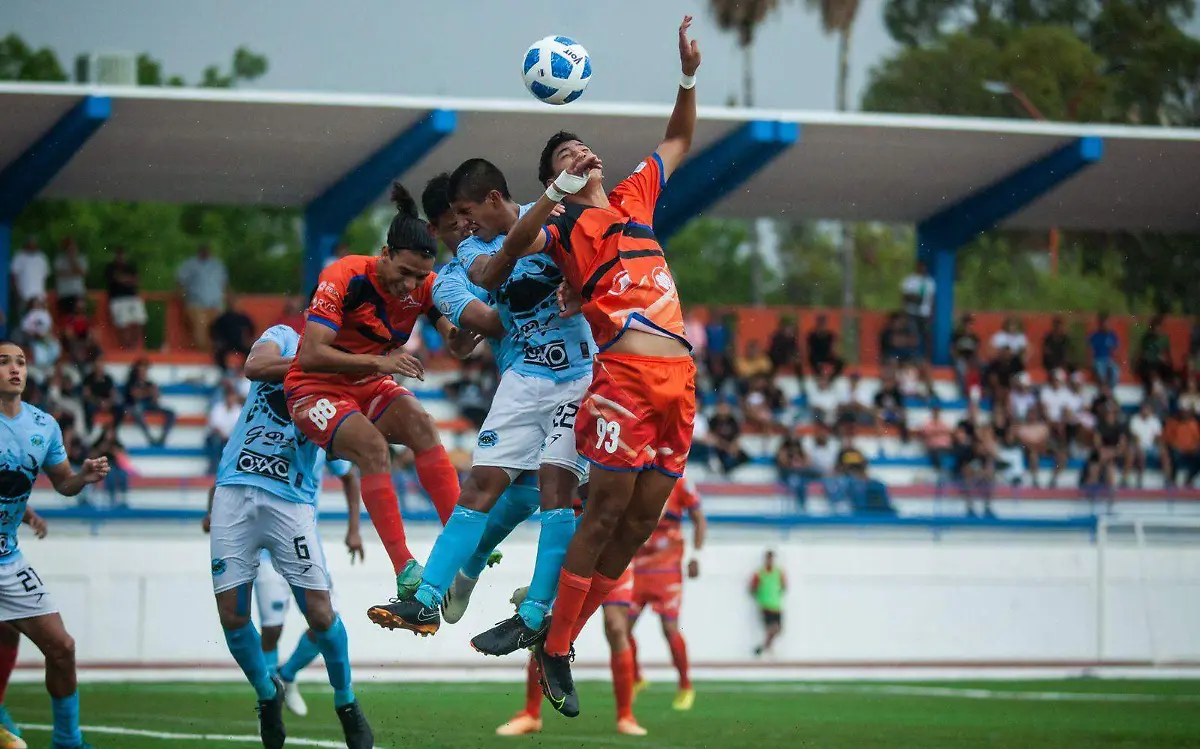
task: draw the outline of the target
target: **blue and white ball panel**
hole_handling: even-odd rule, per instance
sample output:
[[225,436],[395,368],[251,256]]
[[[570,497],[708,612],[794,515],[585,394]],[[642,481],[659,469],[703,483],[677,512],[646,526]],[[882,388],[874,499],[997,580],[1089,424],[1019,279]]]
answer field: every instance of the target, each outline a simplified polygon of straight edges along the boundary
[[567,104],[579,98],[589,83],[592,70],[590,59],[585,49],[571,37],[555,36],[541,39],[527,50],[522,65],[524,81],[529,91],[541,101],[552,104]]

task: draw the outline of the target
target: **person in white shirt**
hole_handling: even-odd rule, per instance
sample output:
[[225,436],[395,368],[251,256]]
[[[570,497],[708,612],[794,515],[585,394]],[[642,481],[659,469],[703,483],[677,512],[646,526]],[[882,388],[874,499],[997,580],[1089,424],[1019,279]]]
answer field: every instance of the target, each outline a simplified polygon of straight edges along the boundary
[[53,321],[47,307],[45,298],[40,296],[30,300],[30,307],[21,320],[20,329],[24,337],[29,340],[38,339],[49,335],[53,330]]
[[841,450],[839,443],[831,438],[827,430],[820,430],[815,436],[813,444],[807,449],[812,469],[820,474],[821,478],[828,478],[834,475],[837,464],[837,460]]
[[54,262],[55,288],[57,296],[57,304],[59,311],[65,313],[75,309],[76,300],[86,295],[86,276],[88,269],[87,257],[80,253],[74,237],[68,237],[63,242]]
[[1020,372],[1013,378],[1013,385],[1009,395],[1009,410],[1012,417],[1019,422],[1027,419],[1038,399],[1031,387],[1031,378],[1027,372]]
[[1015,318],[1010,317],[1005,320],[1003,328],[991,337],[990,344],[993,354],[1002,349],[1010,350],[1015,358],[1024,363],[1028,344],[1028,340],[1019,323]]
[[904,311],[916,324],[920,335],[920,346],[927,359],[931,358],[931,321],[936,289],[936,283],[930,274],[924,261],[918,261],[913,273],[904,279],[901,286]]
[[1129,419],[1128,429],[1132,439],[1131,449],[1127,451],[1122,484],[1127,483],[1128,474],[1136,467],[1136,484],[1139,489],[1143,488],[1145,468],[1150,457],[1161,458],[1164,452],[1160,449],[1163,433],[1163,424],[1149,401],[1145,401],[1138,412]]
[[47,296],[47,281],[50,274],[50,265],[44,252],[39,248],[35,237],[30,236],[26,243],[11,259],[10,270],[16,293],[20,313],[24,313],[29,307],[34,299]]
[[840,419],[853,423],[874,424],[874,394],[875,388],[863,381],[861,374],[853,371],[849,376],[849,386],[845,389],[843,402],[839,404]]
[[221,400],[214,404],[209,414],[205,444],[208,460],[208,474],[215,475],[225,445],[236,427],[240,416],[243,400],[234,388],[225,386]]
[[848,391],[832,378],[827,367],[821,371],[816,380],[808,389],[807,396],[808,407],[815,421],[831,427],[841,408],[850,401],[850,396]]

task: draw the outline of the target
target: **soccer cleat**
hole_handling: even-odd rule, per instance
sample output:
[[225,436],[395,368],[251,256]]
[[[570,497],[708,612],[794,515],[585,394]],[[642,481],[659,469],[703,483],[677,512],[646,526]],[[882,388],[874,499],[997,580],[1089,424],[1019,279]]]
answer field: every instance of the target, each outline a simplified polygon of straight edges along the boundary
[[300,717],[305,717],[308,713],[308,709],[305,701],[301,695],[297,683],[284,681],[284,704],[291,713]]
[[397,595],[397,600],[406,600],[412,598],[421,584],[424,568],[414,559],[410,559],[396,577]]
[[426,606],[415,598],[408,600],[394,600],[386,605],[374,606],[368,610],[368,618],[381,627],[388,629],[405,629],[423,636],[435,634],[440,626],[441,618],[437,609]]
[[22,737],[22,732],[4,706],[0,703],[0,727],[2,727],[15,737]]
[[694,688],[679,689],[671,707],[677,711],[687,711],[692,709],[695,699],[695,692]]
[[486,655],[503,656],[524,649],[530,648],[542,641],[548,629],[548,617],[540,630],[534,630],[527,626],[520,615],[516,614],[473,638],[470,645],[477,651]]
[[503,553],[498,550],[493,550],[489,555],[486,565],[487,569],[493,567],[499,564],[503,558]]
[[634,684],[634,694],[635,696],[639,694],[646,689],[650,687],[651,683],[645,678],[639,678]]
[[28,745],[22,738],[16,735],[4,727],[0,727],[0,749],[27,749]]
[[541,719],[532,717],[527,713],[522,711],[507,722],[496,729],[495,734],[502,736],[512,736],[532,734],[541,732],[543,724]]
[[644,736],[648,734],[648,731],[637,723],[636,719],[631,716],[626,718],[619,719],[617,723],[617,732],[624,735],[637,736]]
[[336,709],[337,715],[341,723],[346,743],[347,749],[372,749],[374,745],[374,737],[373,732],[364,715],[357,701]]
[[283,720],[283,712],[285,693],[284,685],[281,679],[273,676],[272,680],[276,688],[276,693],[274,697],[268,700],[259,700],[256,709],[259,715],[260,733],[264,749],[283,749],[286,737],[286,732]]
[[478,581],[467,576],[460,571],[456,575],[455,579],[445,596],[441,608],[442,616],[446,623],[453,624],[461,620],[468,606],[473,591]]
[[574,649],[567,655],[558,656],[547,654],[544,649],[544,644],[540,643],[533,650],[540,672],[540,681],[543,692],[555,710],[567,717],[575,717],[579,715],[579,702],[571,674],[570,663],[574,656]]

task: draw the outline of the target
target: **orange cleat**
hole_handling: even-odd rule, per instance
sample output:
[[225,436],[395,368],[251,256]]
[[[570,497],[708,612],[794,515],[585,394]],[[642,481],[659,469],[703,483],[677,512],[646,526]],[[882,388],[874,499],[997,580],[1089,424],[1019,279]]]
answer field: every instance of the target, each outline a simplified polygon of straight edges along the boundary
[[619,719],[617,723],[617,732],[624,735],[637,736],[644,736],[648,734],[647,730],[638,724],[635,718],[631,716]]
[[541,732],[543,723],[541,719],[532,717],[527,713],[522,711],[515,716],[510,720],[496,729],[496,734],[502,736],[512,736],[532,734]]

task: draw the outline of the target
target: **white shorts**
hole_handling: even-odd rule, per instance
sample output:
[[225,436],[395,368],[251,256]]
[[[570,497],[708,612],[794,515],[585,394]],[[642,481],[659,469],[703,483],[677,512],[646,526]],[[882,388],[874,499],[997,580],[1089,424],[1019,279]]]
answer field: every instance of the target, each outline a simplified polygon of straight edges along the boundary
[[31,618],[56,613],[58,610],[40,578],[23,556],[18,554],[16,559],[0,563],[0,620],[4,622]]
[[309,505],[286,501],[265,490],[250,486],[228,485],[216,487],[212,509],[210,547],[214,593],[220,593],[253,582],[258,576],[260,565],[260,550],[265,549],[270,553],[273,566],[291,587],[309,590],[329,590],[330,584],[325,557],[316,526],[316,507]]
[[499,467],[515,473],[537,469],[543,462],[573,471],[582,483],[587,477],[587,463],[577,454],[574,430],[575,418],[579,405],[591,382],[590,374],[573,381],[558,383],[551,380],[525,376],[510,370],[503,375],[494,397],[492,406],[479,433],[473,465]]
[[259,624],[260,628],[283,626],[292,596],[291,588],[281,574],[276,570],[269,554],[264,551],[260,553],[258,573],[254,583],[254,594],[260,619]]
[[145,325],[148,319],[144,301],[137,296],[110,298],[109,306],[113,323],[118,327],[126,327],[132,325]]

